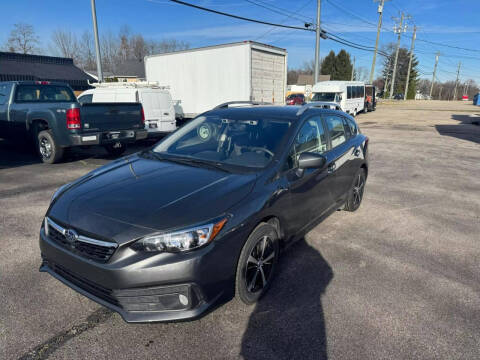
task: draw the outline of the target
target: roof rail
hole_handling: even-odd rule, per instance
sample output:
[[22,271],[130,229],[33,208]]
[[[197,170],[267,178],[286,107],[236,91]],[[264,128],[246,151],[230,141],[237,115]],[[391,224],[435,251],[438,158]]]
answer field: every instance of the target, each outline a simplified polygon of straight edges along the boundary
[[273,105],[272,103],[253,101],[229,101],[231,102],[226,102],[219,105],[214,108],[214,109],[227,108],[231,105],[237,104],[252,105]]
[[300,108],[296,114],[298,116],[302,115],[304,112],[311,108],[321,108],[326,109],[337,110],[342,111],[341,107],[336,103],[332,102],[312,102],[304,104],[301,108]]
[[170,89],[170,86],[160,86],[157,81],[140,81],[136,82],[104,82],[100,83],[96,82],[92,83],[89,82],[89,85],[94,87],[97,88],[110,88],[114,87],[121,88],[151,88],[167,90]]

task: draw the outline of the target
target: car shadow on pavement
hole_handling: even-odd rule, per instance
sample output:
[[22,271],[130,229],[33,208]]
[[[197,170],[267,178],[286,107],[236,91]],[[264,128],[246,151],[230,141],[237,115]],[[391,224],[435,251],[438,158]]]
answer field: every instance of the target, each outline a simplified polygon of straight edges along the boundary
[[7,140],[0,138],[0,169],[9,168],[19,167],[20,166],[36,164],[41,162],[39,158],[35,153],[33,147],[26,139]]
[[453,114],[452,119],[461,122],[456,125],[435,125],[436,130],[438,131],[440,135],[447,136],[455,137],[461,139],[471,141],[476,143],[480,143],[480,114],[465,115],[461,114]]
[[[6,140],[0,138],[0,169],[14,168],[29,165],[40,164],[41,161],[33,146],[28,139],[22,139]],[[120,156],[113,156],[108,154],[102,147],[98,146],[79,148],[71,148],[66,150],[64,157],[60,162],[60,164],[90,159],[97,159],[111,161],[122,156],[128,155],[151,147],[157,142],[154,140],[144,140],[128,146],[126,152]]]
[[280,270],[269,291],[257,304],[249,320],[248,326],[243,336],[242,342],[241,355],[246,359],[327,359],[327,348],[325,324],[321,298],[333,276],[332,269],[319,252],[302,239],[288,250],[280,259]]

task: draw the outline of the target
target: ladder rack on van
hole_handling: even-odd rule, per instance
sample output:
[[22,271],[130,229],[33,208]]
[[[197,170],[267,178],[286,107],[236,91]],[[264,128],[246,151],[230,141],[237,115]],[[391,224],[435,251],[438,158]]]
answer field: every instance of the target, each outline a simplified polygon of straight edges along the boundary
[[161,86],[155,81],[141,81],[137,82],[111,82],[93,83],[89,83],[90,86],[97,88],[152,88],[165,90],[169,90],[171,86]]

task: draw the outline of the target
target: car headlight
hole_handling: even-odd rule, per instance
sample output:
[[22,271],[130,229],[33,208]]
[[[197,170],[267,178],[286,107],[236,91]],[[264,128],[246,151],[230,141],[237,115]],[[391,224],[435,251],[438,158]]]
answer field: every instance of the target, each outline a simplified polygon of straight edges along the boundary
[[175,232],[158,234],[145,237],[135,242],[132,246],[134,250],[150,252],[177,252],[190,250],[201,247],[211,242],[224,226],[227,221],[226,217],[216,222]]
[[51,202],[53,202],[58,196],[61,193],[70,185],[70,182],[59,187],[53,194],[51,198]]

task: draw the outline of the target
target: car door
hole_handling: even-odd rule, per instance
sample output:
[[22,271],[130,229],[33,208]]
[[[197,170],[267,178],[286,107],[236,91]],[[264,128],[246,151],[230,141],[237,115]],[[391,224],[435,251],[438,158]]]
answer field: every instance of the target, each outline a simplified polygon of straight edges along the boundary
[[301,153],[306,152],[318,153],[324,155],[327,159],[327,165],[333,160],[328,150],[328,138],[326,135],[324,125],[320,115],[315,115],[305,120],[297,134],[288,155],[286,162],[284,166],[286,181],[288,185],[289,196],[288,200],[289,208],[287,220],[289,231],[295,233],[302,230],[312,223],[332,207],[334,203],[334,199],[331,192],[331,188],[334,187],[334,180],[332,175],[328,170],[328,165],[320,169],[310,169],[298,170],[298,159]]
[[351,186],[356,169],[354,160],[359,156],[359,152],[355,144],[355,140],[350,133],[350,129],[347,125],[347,121],[343,116],[336,114],[326,114],[323,116],[325,122],[331,150],[330,151],[332,162],[329,168],[330,173],[335,175],[335,185],[332,190],[335,201],[342,202]]

